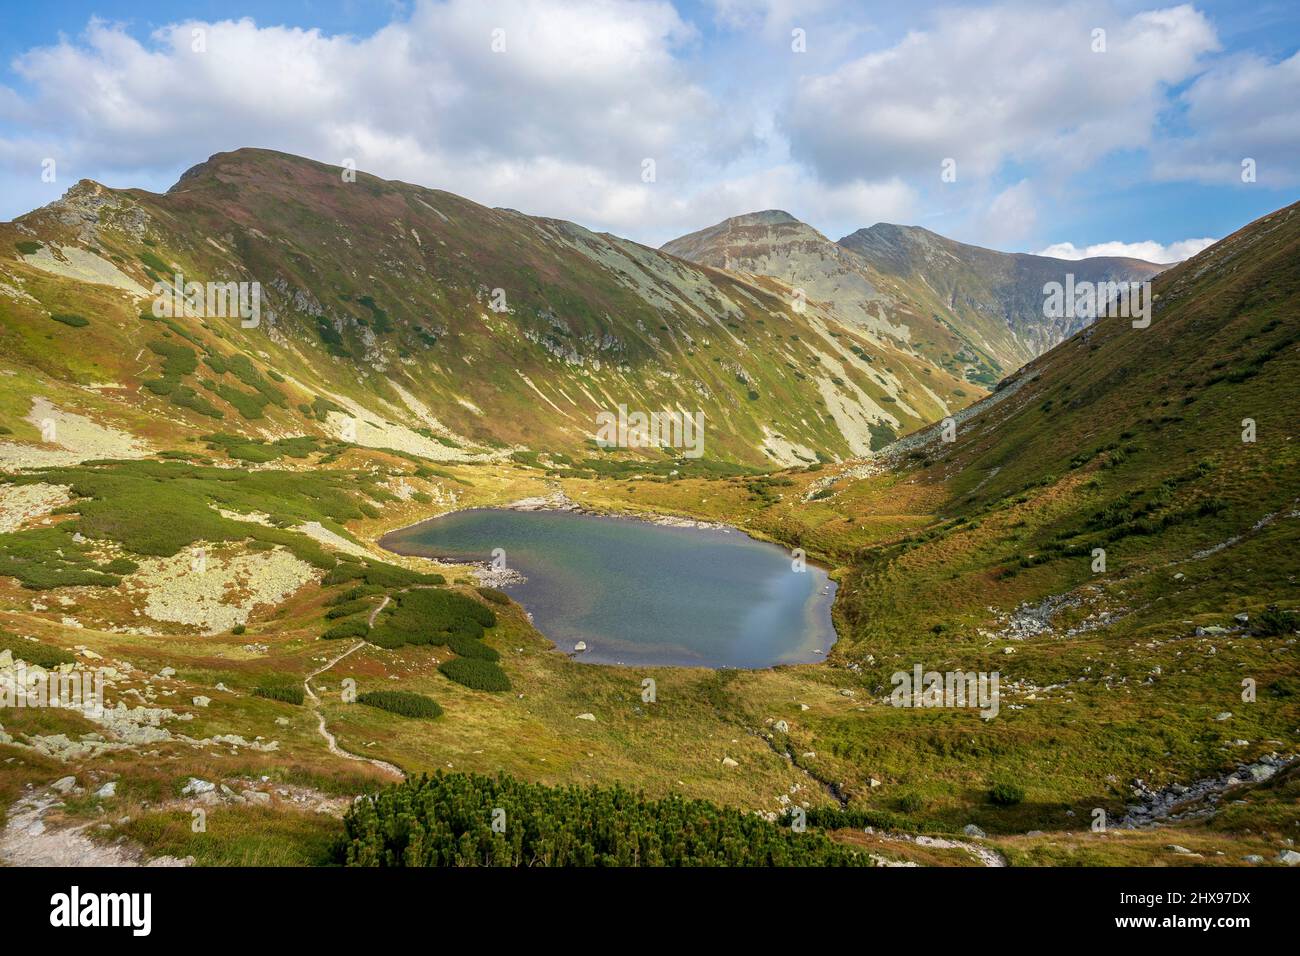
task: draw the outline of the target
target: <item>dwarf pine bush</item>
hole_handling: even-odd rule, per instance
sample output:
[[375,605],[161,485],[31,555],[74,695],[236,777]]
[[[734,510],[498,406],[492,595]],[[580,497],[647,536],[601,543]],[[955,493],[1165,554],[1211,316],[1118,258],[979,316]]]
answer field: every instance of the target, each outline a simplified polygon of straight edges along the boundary
[[395,690],[366,691],[357,697],[357,702],[406,717],[432,719],[442,715],[443,710],[437,702],[427,696],[412,692]]
[[458,657],[439,665],[439,670],[450,679],[472,689],[495,692],[511,690],[511,685],[509,679],[497,663],[473,657]]
[[673,795],[655,801],[618,786],[550,787],[509,778],[441,772],[393,786],[354,804],[344,817],[344,834],[335,850],[337,861],[350,866],[399,867],[486,866],[871,866],[869,856],[832,841],[813,828],[802,832],[741,810]]

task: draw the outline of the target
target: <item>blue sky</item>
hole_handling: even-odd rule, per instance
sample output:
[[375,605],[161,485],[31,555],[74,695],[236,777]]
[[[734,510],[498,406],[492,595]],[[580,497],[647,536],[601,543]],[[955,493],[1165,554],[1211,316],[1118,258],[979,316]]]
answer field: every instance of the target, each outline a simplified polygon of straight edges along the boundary
[[[1297,200],[1300,182],[1300,13],[1295,3],[1211,1],[1183,5],[1104,0],[1071,2],[840,3],[835,0],[429,0],[408,3],[71,1],[8,19],[0,41],[0,218],[11,218],[57,197],[79,178],[161,191],[210,153],[246,146],[271,147],[459,193],[477,201],[572,220],[654,245],[729,216],[769,207],[784,208],[835,238],[880,220],[920,225],[961,240],[1013,251],[1130,254],[1165,260],[1183,257],[1268,211]],[[1254,160],[1255,181],[1243,182],[1242,161]],[[48,159],[54,159],[54,182],[41,178]]]

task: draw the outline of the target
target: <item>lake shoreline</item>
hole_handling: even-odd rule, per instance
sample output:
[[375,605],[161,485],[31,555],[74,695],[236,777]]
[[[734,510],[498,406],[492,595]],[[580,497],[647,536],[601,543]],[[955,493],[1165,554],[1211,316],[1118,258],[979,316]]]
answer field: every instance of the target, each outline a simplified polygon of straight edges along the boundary
[[[839,639],[830,612],[840,590],[827,569],[810,561],[807,569],[822,580],[807,597],[809,621],[819,621],[810,630],[784,619],[790,605],[774,604],[771,618],[765,612],[754,618],[748,605],[737,607],[734,618],[713,634],[745,635],[743,643],[721,656],[709,649],[699,661],[687,659],[638,660],[637,643],[643,644],[642,653],[663,642],[657,635],[680,634],[691,629],[665,625],[666,630],[637,633],[636,627],[627,622],[654,618],[654,609],[629,617],[620,610],[594,630],[587,627],[575,629],[572,620],[564,619],[569,603],[559,618],[552,597],[566,593],[556,589],[555,568],[547,554],[545,566],[521,561],[509,569],[493,566],[504,562],[480,559],[490,548],[455,538],[458,529],[492,527],[499,529],[518,526],[518,522],[528,520],[524,527],[531,527],[548,513],[558,521],[563,514],[575,519],[623,526],[630,530],[595,532],[595,541],[618,540],[629,536],[627,548],[657,527],[664,530],[656,532],[679,542],[671,548],[683,548],[694,554],[700,548],[729,553],[733,547],[741,548],[741,554],[754,547],[769,548],[765,574],[772,574],[772,563],[797,571],[801,570],[786,547],[719,523],[667,516],[648,519],[645,515],[604,511],[579,505],[560,492],[548,495],[521,499],[504,504],[457,508],[399,527],[381,536],[376,543],[387,552],[431,562],[438,567],[466,568],[478,586],[503,587],[524,610],[535,628],[561,653],[580,662],[598,665],[765,669],[769,667],[823,663]],[[731,568],[731,578],[722,572],[722,594],[733,595],[738,584],[732,559],[715,554],[713,565],[703,564],[693,582],[712,576],[705,567]],[[807,642],[801,653],[786,658],[780,649],[786,640],[803,633]],[[580,594],[586,594],[594,568],[582,564],[579,578],[571,575],[567,587],[581,587]],[[646,589],[629,585],[612,593],[625,595],[633,606]],[[709,596],[701,596],[696,588],[694,607],[710,607],[719,602]],[[696,541],[693,535],[679,538],[672,529],[700,532],[705,536]],[[515,554],[508,535],[502,538],[488,537],[480,541],[498,541]],[[587,648],[601,648],[608,659],[586,655]],[[455,519],[455,524],[436,530],[443,519]],[[613,647],[621,642],[628,653],[626,659]],[[777,651],[777,656],[764,658],[764,648]],[[789,585],[782,585],[777,593],[789,594]],[[735,545],[724,544],[737,531]],[[518,513],[519,519],[505,519],[510,513]],[[527,513],[535,513],[535,519],[524,519]],[[630,531],[640,525],[646,532]]]
[[[494,510],[532,512],[559,512],[614,519],[635,521],[656,526],[734,532],[754,540],[791,550],[787,544],[777,539],[734,525],[654,512],[623,511],[591,507],[572,500],[560,489],[548,495],[528,497],[501,504],[479,504],[466,507],[456,507],[392,529],[373,539],[375,544],[383,550],[405,557],[413,557],[433,562],[442,566],[467,566],[481,570],[491,570],[487,562],[471,562],[433,558],[403,550],[385,543],[391,537],[454,514],[477,510]],[[837,570],[834,566],[807,556],[805,562],[830,574]]]

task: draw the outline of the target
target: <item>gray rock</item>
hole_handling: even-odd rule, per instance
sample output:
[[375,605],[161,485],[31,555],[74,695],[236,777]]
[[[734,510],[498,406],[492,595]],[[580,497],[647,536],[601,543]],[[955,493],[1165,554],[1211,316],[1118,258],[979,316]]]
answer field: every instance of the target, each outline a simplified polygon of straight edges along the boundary
[[1265,862],[1262,856],[1255,854],[1244,856],[1243,860],[1248,863],[1255,864],[1261,864]]
[[789,724],[784,720],[777,720],[774,725],[774,730],[779,733],[789,733]]
[[1294,866],[1300,863],[1300,852],[1288,849],[1280,852],[1277,857],[1277,862],[1290,866]]
[[969,837],[976,838],[985,838],[987,835],[983,829],[974,824],[968,824],[963,829],[963,834]]
[[76,776],[66,776],[54,782],[51,786],[52,789],[61,794],[69,794],[76,786]]
[[116,796],[116,781],[110,781],[104,785],[95,792],[95,796],[99,798],[111,798]]
[[216,789],[216,785],[208,781],[191,777],[186,785],[181,792],[183,796],[188,796],[199,795],[212,792]]

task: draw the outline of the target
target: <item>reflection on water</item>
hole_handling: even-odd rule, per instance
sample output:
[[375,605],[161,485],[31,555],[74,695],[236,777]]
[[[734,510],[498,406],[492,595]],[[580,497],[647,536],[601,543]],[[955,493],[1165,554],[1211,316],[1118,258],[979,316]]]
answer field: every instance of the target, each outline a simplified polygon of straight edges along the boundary
[[458,512],[393,533],[383,540],[384,546],[402,553],[478,562],[490,562],[495,548],[504,549],[507,566],[525,575],[526,581],[503,588],[530,612],[538,629],[568,653],[582,641],[587,649],[577,659],[595,663],[751,668],[821,660],[835,640],[830,614],[835,588],[824,570],[811,566],[797,573],[786,550],[730,530],[665,527],[639,521],[562,512],[480,509]]

